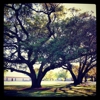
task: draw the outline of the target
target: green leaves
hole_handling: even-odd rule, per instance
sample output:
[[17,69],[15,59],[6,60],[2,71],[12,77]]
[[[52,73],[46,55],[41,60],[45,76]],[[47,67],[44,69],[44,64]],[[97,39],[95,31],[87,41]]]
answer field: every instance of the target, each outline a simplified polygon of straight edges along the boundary
[[[33,52],[29,54],[34,57],[34,55],[37,55],[37,61],[46,61],[46,63],[55,62],[59,60],[62,56],[63,54],[66,58],[66,61],[72,58],[76,57],[80,57],[79,53],[85,53],[89,50],[90,52],[90,47],[95,47],[91,41],[93,40],[93,36],[95,39],[96,27],[96,22],[95,18],[89,16],[84,18],[82,17],[84,17],[86,13],[80,14],[79,16],[67,17],[66,13],[68,12],[66,11],[70,11],[70,13],[77,12],[80,10],[73,8],[68,10],[66,9],[62,6],[56,6],[56,5],[51,3],[52,4],[47,3],[48,8],[47,6],[46,8],[46,4],[37,4],[36,7],[40,7],[39,8],[35,8],[35,5],[34,3],[32,7],[32,4],[15,4],[16,8],[18,5],[19,11],[20,12],[15,11],[11,7],[13,6],[10,6],[10,8],[5,7],[5,14],[4,27],[6,27],[14,32],[14,34],[12,33],[10,34],[15,36],[16,40],[18,39],[18,43],[15,43],[17,47],[20,46],[20,50],[21,49],[25,51],[31,51]],[[49,38],[48,38],[50,34],[49,35],[49,30],[53,31],[50,33],[55,33]],[[24,33],[25,31],[28,35],[29,36],[25,38],[25,33]],[[50,21],[49,28],[46,27],[49,21]],[[47,15],[48,16],[47,12],[50,13],[51,13],[48,19]],[[20,41],[23,40],[23,37],[25,41],[24,42]],[[51,7],[55,7],[55,6],[57,7],[54,9]],[[11,37],[9,37],[9,38],[12,42]],[[31,8],[31,7],[34,9],[33,11]],[[19,20],[17,19],[15,18],[19,18]],[[15,22],[14,20],[16,20],[16,24]],[[6,28],[4,31],[6,32]],[[7,31],[7,33],[11,33],[9,32]],[[53,9],[55,12],[54,11],[52,12]],[[8,35],[4,36],[7,37],[7,36]],[[9,18],[11,17],[12,19]],[[88,47],[87,49],[85,48]],[[28,13],[29,11],[29,15]],[[19,36],[19,40],[18,38]]]

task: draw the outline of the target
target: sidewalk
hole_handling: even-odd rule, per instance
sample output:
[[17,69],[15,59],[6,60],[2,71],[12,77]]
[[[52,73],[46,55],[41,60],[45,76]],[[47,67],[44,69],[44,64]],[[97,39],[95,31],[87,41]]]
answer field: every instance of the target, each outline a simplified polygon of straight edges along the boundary
[[87,85],[96,85],[96,82],[89,81],[85,83],[89,84]]
[[90,85],[96,85],[96,82],[90,81],[86,81],[88,82],[84,82],[79,85],[85,85],[83,86],[87,85],[85,86]]

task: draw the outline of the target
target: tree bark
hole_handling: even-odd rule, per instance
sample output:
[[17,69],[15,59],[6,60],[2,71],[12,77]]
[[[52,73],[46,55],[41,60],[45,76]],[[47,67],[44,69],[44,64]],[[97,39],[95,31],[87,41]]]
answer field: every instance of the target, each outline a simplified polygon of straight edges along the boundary
[[74,84],[77,85],[81,83],[82,83],[83,78],[85,75],[85,73],[82,73],[82,74],[78,76]]
[[31,88],[30,86],[31,89],[36,88],[40,88],[41,87],[40,83],[37,78],[36,75],[34,68],[33,70],[33,66],[30,62],[28,65],[30,70],[30,75],[29,76],[31,79]]
[[85,74],[82,74],[77,77],[75,75],[71,69],[68,71],[71,73],[74,83],[75,86],[81,83],[82,83],[82,82],[84,75]]
[[41,73],[41,76],[37,77],[37,78],[32,75],[31,74],[31,79],[32,83],[31,88],[41,88],[41,82],[43,78],[45,75]]
[[83,82],[87,82],[87,76],[85,76],[85,81]]
[[74,83],[75,84],[77,80],[76,77],[71,69],[69,71],[72,76]]
[[74,85],[78,85],[78,84],[82,83],[82,79],[84,79],[82,77],[78,77],[74,83]]
[[32,75],[31,79],[32,83],[31,88],[41,88],[41,82],[44,76],[42,73],[41,76],[37,78],[34,78]]
[[41,81],[37,81],[39,80],[33,78],[32,76],[31,78],[32,83],[31,87],[32,89],[36,88],[40,88],[41,86]]

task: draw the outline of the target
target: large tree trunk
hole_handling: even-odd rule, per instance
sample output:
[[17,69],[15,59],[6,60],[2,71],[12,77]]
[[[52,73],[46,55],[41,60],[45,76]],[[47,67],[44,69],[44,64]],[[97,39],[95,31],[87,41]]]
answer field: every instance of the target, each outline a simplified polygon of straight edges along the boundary
[[84,78],[85,78],[84,82],[87,82],[88,77],[87,73]]
[[93,81],[93,76],[91,76],[91,81]]
[[87,82],[87,76],[85,76],[85,78],[84,82]]
[[78,85],[78,84],[82,83],[83,77],[79,77],[74,81],[74,85]]
[[82,83],[83,78],[85,75],[86,74],[82,73],[80,74],[79,74],[75,82],[74,81],[74,85],[78,85],[78,84]]
[[37,77],[36,76],[35,69],[34,71],[33,66],[30,62],[28,65],[30,69],[30,73],[29,77],[31,78],[31,85],[30,89],[39,88],[41,87],[41,83],[40,85],[41,81],[38,81]]
[[72,76],[74,83],[75,84],[76,80],[77,82],[75,74],[73,72],[71,68],[69,71]]
[[69,71],[72,76],[74,83],[75,86],[81,83],[82,83],[83,78],[84,74],[82,74],[77,77],[75,75],[71,69]]
[[96,77],[94,77],[94,81],[96,81]]
[[37,81],[39,80],[32,78],[34,77],[31,77],[32,85],[31,83],[31,88],[40,88],[41,86],[41,81]]
[[41,82],[43,78],[45,75],[41,74],[41,76],[39,75],[36,79],[32,74],[31,78],[32,82],[31,88],[41,88]]

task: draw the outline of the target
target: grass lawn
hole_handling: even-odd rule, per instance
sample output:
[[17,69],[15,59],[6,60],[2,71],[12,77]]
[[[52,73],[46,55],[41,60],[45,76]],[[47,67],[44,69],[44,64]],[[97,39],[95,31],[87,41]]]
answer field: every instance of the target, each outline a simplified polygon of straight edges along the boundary
[[4,96],[13,96],[28,97],[66,97],[81,96],[95,96],[96,94],[96,85],[86,85],[88,86],[82,85],[75,86],[71,85],[62,84],[58,85],[43,85],[42,88],[38,89],[30,90],[25,90],[23,89],[30,87],[28,86],[19,86],[21,85],[17,86],[14,85],[10,86],[11,85],[7,86],[4,86]]

